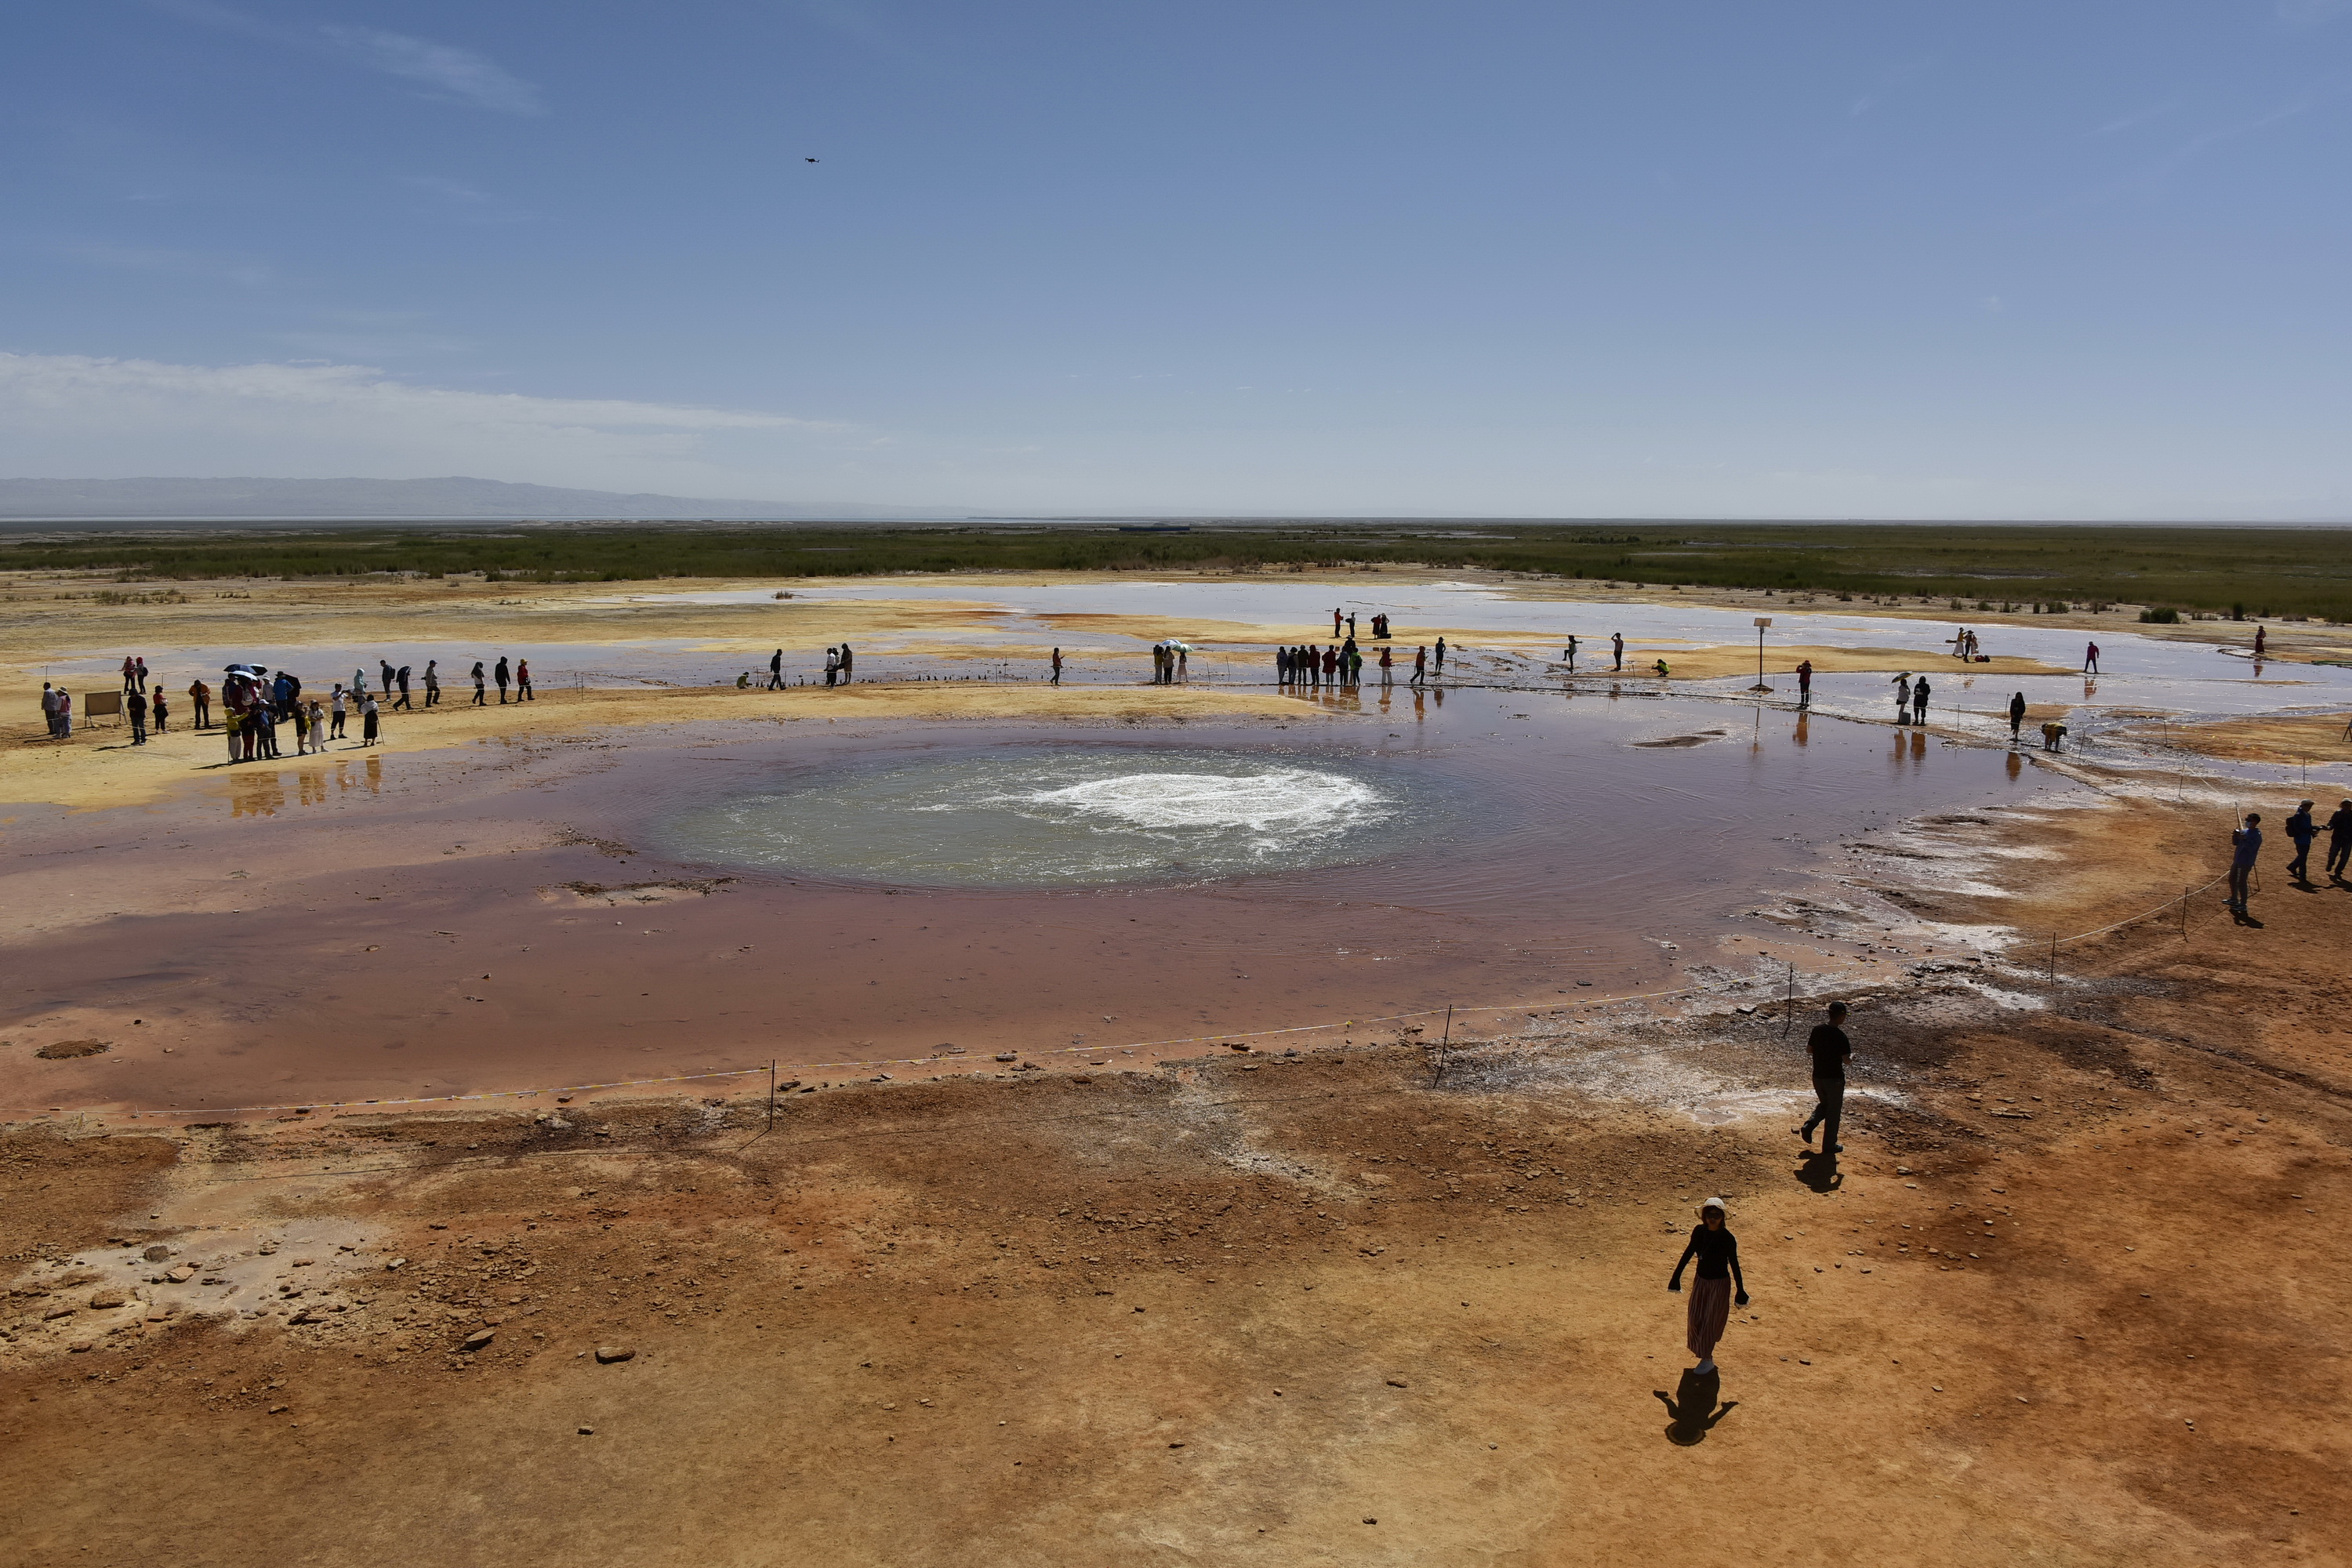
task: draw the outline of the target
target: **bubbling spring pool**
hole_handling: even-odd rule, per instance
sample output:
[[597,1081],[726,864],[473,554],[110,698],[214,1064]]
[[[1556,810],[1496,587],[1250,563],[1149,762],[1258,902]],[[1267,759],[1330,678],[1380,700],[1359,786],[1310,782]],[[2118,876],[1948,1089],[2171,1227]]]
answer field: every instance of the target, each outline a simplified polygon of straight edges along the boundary
[[834,767],[791,784],[680,815],[663,826],[664,849],[678,857],[847,879],[949,887],[1043,888],[1223,879],[1360,863],[1425,840],[1444,826],[1444,814],[1404,768],[1323,754],[1124,747],[1013,747]]

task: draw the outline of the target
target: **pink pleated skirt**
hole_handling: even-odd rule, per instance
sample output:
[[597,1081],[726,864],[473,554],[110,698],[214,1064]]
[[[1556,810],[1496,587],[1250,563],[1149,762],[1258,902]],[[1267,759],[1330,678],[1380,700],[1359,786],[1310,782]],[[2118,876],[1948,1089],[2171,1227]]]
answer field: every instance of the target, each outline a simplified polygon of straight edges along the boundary
[[1694,1279],[1687,1305],[1686,1345],[1690,1352],[1703,1360],[1709,1357],[1727,1327],[1733,1286],[1729,1279]]

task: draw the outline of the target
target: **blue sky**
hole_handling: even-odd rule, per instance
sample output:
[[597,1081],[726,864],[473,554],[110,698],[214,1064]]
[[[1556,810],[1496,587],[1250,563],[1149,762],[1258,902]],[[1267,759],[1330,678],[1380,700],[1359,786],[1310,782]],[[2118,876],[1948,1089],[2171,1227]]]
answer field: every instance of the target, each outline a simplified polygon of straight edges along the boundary
[[716,0],[411,3],[383,0],[84,0],[16,13],[0,62],[0,475],[449,475],[703,495],[1022,510],[1482,514],[2352,518],[2351,0],[1784,4],[942,4]]

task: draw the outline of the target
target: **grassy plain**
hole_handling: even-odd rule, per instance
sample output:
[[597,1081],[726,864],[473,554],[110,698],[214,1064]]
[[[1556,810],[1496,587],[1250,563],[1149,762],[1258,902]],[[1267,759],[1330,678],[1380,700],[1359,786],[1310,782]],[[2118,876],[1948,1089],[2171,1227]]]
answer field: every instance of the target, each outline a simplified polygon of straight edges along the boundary
[[865,575],[898,573],[1149,571],[1212,568],[1255,572],[1324,571],[1361,563],[1475,569],[1628,585],[1771,589],[1999,613],[2108,603],[2207,615],[2251,614],[2352,622],[2352,529],[2328,528],[1657,521],[1476,522],[1238,520],[1201,521],[1183,533],[1126,533],[1114,522],[980,521],[955,528],[811,524],[527,524],[143,529],[115,533],[21,533],[0,542],[0,571],[68,571],[138,582],[336,577],[396,573],[542,583]]

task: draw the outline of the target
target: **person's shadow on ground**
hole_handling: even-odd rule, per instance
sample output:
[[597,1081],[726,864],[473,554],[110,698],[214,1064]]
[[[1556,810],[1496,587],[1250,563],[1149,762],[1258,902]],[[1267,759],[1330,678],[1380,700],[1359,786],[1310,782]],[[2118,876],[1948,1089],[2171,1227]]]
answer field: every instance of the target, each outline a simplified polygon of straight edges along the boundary
[[2232,910],[2232,917],[2235,922],[2242,927],[2256,929],[2265,929],[2263,921],[2252,916],[2250,912],[2242,909]]
[[1812,1151],[1793,1173],[1799,1182],[1816,1194],[1824,1194],[1835,1191],[1842,1185],[1843,1177],[1835,1154]]
[[1717,1408],[1720,1382],[1719,1372],[1702,1373],[1689,1368],[1682,1373],[1676,1393],[1672,1397],[1664,1390],[1654,1390],[1654,1395],[1665,1405],[1671,1420],[1664,1436],[1676,1446],[1689,1447],[1700,1443],[1720,1420],[1736,1407],[1737,1402],[1724,1403]]

